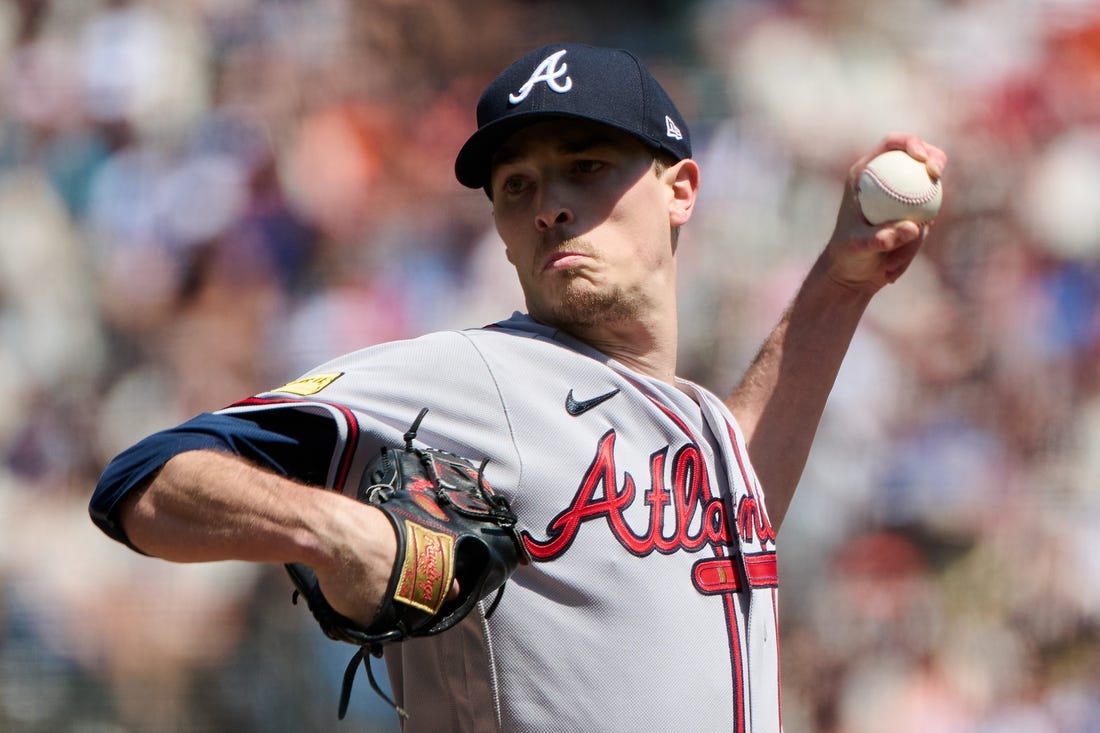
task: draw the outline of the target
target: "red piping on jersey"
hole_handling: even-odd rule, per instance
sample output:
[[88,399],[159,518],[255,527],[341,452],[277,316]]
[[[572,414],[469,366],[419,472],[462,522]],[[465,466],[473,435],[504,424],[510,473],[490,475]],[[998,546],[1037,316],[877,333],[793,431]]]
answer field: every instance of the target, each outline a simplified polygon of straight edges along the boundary
[[276,399],[256,397],[251,397],[232,404],[227,409],[239,407],[271,405],[298,405],[317,404],[326,405],[337,409],[344,415],[348,429],[348,434],[340,458],[336,477],[332,489],[342,492],[347,479],[354,454],[360,435],[358,422],[350,408],[340,404],[318,400]]
[[[755,483],[750,482],[738,444],[734,428],[727,419],[726,423],[731,445],[732,446],[748,491],[757,501],[757,507],[766,526],[769,537],[774,544],[775,538],[775,532],[770,522],[765,503],[756,495],[759,488]],[[778,569],[776,555],[774,551],[770,554],[773,559],[775,581],[772,592],[773,598],[772,602],[774,617],[775,640],[776,648],[780,647],[777,593],[778,583]],[[781,661],[777,657],[777,700],[780,730],[782,730],[782,668]],[[749,559],[746,557],[746,572],[749,572]],[[763,546],[763,537],[760,542]]]
[[[736,434],[732,425],[726,420],[727,430],[729,434],[730,443],[732,447],[747,490],[756,502],[757,507],[760,512],[767,531],[767,538],[774,542],[775,533],[768,517],[765,503],[757,496],[758,488],[755,482],[751,481],[744,464],[744,460],[739,449]],[[764,542],[764,537],[760,537],[762,546]]]
[[[722,598],[730,646],[731,666],[734,677],[733,692],[734,698],[733,702],[736,722],[736,733],[746,733],[745,701],[745,686],[740,635],[737,628],[737,616],[734,603],[736,596],[731,593],[722,593]],[[689,427],[681,418],[654,398],[649,397],[652,403],[677,425],[694,444],[699,444]],[[703,563],[727,563],[733,566],[733,558],[726,556],[726,549],[719,545],[714,545],[715,559],[698,562],[696,568]],[[751,491],[744,468],[741,464],[741,457],[738,452],[736,455],[743,477],[745,477],[747,490]],[[736,441],[731,441],[736,452]],[[732,576],[737,577],[736,571]]]
[[[737,596],[731,593],[721,594],[724,612],[727,620],[727,628],[730,647],[731,665],[734,677],[733,702],[735,717],[736,733],[745,733],[746,728],[745,703],[745,684],[740,635],[737,629],[737,616],[734,603]],[[725,557],[725,549],[719,546],[715,546],[714,551],[716,556],[715,561],[732,563],[732,558]]]
[[690,429],[682,419],[668,408],[652,397],[647,395],[651,402],[656,406],[671,420],[680,428],[691,441],[697,443],[696,439]]

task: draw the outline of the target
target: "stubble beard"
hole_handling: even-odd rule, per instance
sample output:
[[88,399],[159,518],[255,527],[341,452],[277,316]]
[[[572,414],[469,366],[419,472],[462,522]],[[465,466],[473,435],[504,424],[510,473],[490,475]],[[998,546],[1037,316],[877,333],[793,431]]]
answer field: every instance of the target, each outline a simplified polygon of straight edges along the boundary
[[556,321],[555,325],[568,330],[588,328],[602,324],[625,321],[637,318],[641,310],[640,298],[629,293],[620,286],[615,286],[608,290],[596,290],[581,284],[581,277],[573,277],[566,287],[562,297],[555,303],[551,304],[551,317]]
[[[556,294],[544,299],[538,313],[531,312],[537,319],[549,325],[569,331],[583,330],[614,322],[621,322],[639,318],[644,311],[646,300],[642,294],[628,289],[618,284],[602,287],[594,283],[582,269],[562,272],[554,275],[563,279]],[[549,245],[547,249],[568,249],[594,256],[594,250],[584,239],[574,238],[556,245]]]

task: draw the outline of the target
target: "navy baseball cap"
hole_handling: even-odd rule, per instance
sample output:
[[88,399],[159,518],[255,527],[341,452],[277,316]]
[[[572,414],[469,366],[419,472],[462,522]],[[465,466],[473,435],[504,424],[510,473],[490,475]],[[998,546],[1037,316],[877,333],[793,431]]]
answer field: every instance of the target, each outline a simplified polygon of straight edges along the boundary
[[492,157],[504,141],[522,127],[545,118],[560,117],[590,120],[620,129],[679,160],[691,157],[691,146],[687,125],[666,92],[635,55],[625,50],[568,43],[545,46],[532,51],[513,63],[491,82],[482,94],[477,107],[478,130],[465,142],[456,159],[455,174],[460,183],[471,188],[484,188],[488,185]]

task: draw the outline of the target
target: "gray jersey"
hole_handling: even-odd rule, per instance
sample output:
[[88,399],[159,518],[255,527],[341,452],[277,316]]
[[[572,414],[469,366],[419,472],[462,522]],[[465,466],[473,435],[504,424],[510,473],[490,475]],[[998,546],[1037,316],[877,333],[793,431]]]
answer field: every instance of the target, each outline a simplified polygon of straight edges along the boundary
[[329,486],[352,494],[364,467],[383,443],[396,446],[422,406],[430,410],[419,429],[418,442],[488,462],[486,477],[497,492],[507,496],[525,528],[525,540],[535,562],[516,571],[490,619],[477,611],[449,632],[389,647],[385,656],[396,698],[410,712],[405,731],[780,731],[775,539],[737,424],[717,396],[684,380],[673,386],[634,372],[568,336],[518,315],[489,328],[438,333],[361,350],[325,364],[295,382],[228,409],[235,413],[291,408],[329,417],[337,427],[329,461]]

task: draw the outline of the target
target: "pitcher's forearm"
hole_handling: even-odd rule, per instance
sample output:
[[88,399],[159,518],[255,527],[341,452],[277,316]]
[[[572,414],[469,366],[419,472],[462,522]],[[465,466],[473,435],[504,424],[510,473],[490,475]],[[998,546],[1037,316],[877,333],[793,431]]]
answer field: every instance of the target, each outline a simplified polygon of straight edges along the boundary
[[334,502],[347,502],[346,497],[295,482],[257,467],[233,455],[212,451],[192,451],[179,454],[166,463],[146,488],[123,500],[122,521],[130,540],[145,553],[177,562],[236,560],[267,562],[317,561],[321,549],[316,537],[326,535],[322,527],[333,520]]
[[858,324],[871,298],[871,293],[847,289],[826,276],[824,262],[820,259],[727,402],[744,433],[751,460],[763,487],[772,524],[778,530],[800,479],[830,392]]

